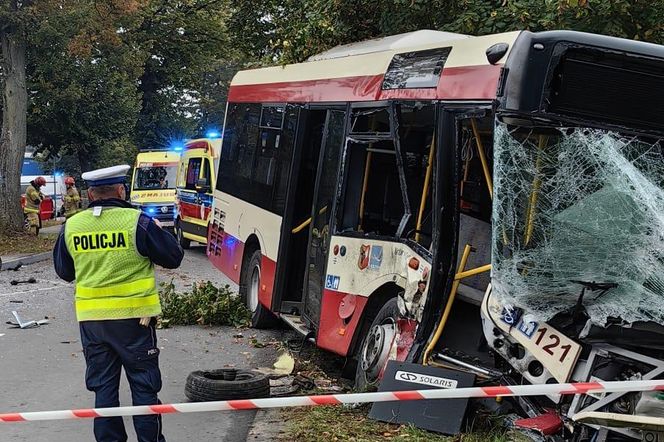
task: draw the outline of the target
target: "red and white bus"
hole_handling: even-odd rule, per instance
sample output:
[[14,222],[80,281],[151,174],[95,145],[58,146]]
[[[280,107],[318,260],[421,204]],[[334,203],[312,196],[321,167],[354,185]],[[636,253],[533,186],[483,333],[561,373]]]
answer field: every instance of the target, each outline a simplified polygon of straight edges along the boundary
[[[571,156],[553,156],[545,163],[544,155],[579,143],[581,152],[594,152],[588,137],[601,133],[612,139],[638,138],[661,158],[661,147],[651,143],[663,134],[661,93],[664,52],[661,46],[574,32],[517,32],[478,37],[428,31],[417,32],[339,47],[301,63],[239,72],[231,82],[207,251],[210,261],[239,285],[257,328],[269,325],[277,315],[326,350],[357,360],[356,383],[364,387],[377,382],[388,360],[437,362],[464,368],[456,353],[441,354],[438,349],[458,350],[488,365],[487,350],[491,348],[530,382],[568,381],[591,345],[559,323],[553,307],[579,296],[581,281],[615,281],[601,272],[611,266],[588,264],[580,257],[572,270],[551,251],[551,243],[572,248],[558,237],[564,230],[556,223],[578,221],[577,199],[549,211],[562,197],[589,198],[604,182],[569,190],[557,200],[548,197],[586,179],[615,176],[628,169],[629,157],[605,175],[598,174],[599,163],[577,170],[560,164]],[[605,253],[596,253],[602,237],[621,231],[617,223],[613,229],[578,229],[595,238],[576,242],[578,256],[615,260],[608,245]],[[661,189],[662,161],[653,163],[651,186],[627,186],[628,191]],[[611,295],[583,301],[592,321],[593,303],[611,302]],[[652,273],[661,272],[654,260],[645,264]],[[646,313],[629,317],[636,321],[655,316]],[[607,319],[598,312],[593,326]],[[537,261],[548,267],[534,271]],[[661,201],[643,208],[647,213]],[[613,210],[606,204],[605,217]]]

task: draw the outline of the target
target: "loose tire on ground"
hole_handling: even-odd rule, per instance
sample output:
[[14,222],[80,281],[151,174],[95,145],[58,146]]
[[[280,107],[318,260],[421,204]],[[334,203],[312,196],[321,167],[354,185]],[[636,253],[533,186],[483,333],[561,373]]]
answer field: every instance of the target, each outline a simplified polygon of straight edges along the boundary
[[252,313],[252,327],[260,329],[271,328],[277,324],[277,319],[275,315],[258,301],[258,292],[261,286],[261,263],[262,255],[260,250],[255,250],[251,255],[248,261],[246,261],[242,273],[242,283],[240,286],[240,294],[246,306]]
[[199,402],[241,399],[264,398],[269,397],[270,393],[269,379],[265,375],[255,372],[247,370],[231,369],[218,369],[220,370],[196,371],[191,372],[187,378],[185,386],[185,395],[190,401]]
[[[360,391],[364,391],[377,387],[378,379],[368,375],[362,365],[363,352],[364,352],[369,343],[367,341],[371,338],[374,327],[382,325],[388,325],[393,322],[396,328],[396,322],[399,316],[399,311],[397,302],[397,298],[391,298],[382,307],[372,322],[360,345],[357,350],[356,355],[357,365],[355,375],[355,388]],[[390,346],[391,342],[385,342],[385,345]]]

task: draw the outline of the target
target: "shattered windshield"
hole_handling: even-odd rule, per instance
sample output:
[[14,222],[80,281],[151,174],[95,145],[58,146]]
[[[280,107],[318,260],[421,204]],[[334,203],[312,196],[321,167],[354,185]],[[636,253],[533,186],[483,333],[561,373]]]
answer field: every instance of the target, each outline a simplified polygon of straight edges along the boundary
[[178,163],[141,163],[137,169],[133,187],[133,190],[175,189],[177,167]]
[[609,319],[630,323],[637,321],[653,321],[664,324],[664,164],[662,140],[646,140],[598,129],[515,129],[498,122],[495,135],[492,273],[493,293],[502,303],[522,307],[542,320],[547,320],[558,313],[571,311],[579,299],[583,287],[593,283],[607,285],[607,290],[586,290],[582,303],[593,324],[605,325]]

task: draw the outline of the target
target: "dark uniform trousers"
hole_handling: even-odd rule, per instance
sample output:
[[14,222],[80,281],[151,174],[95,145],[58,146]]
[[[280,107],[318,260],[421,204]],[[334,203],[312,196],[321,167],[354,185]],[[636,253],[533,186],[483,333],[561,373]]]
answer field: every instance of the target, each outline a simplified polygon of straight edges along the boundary
[[[154,405],[160,403],[157,395],[161,388],[161,376],[158,363],[159,350],[155,331],[156,321],[153,319],[148,327],[141,326],[138,319],[83,321],[79,323],[83,349],[86,361],[86,388],[95,393],[95,408],[119,407],[119,386],[122,366],[124,367],[131,391],[133,405]],[[94,425],[95,438],[99,442],[124,442],[128,440],[122,417],[110,418],[95,418]],[[139,442],[164,442],[165,438],[162,434],[162,423],[160,415],[133,416],[134,426]]]

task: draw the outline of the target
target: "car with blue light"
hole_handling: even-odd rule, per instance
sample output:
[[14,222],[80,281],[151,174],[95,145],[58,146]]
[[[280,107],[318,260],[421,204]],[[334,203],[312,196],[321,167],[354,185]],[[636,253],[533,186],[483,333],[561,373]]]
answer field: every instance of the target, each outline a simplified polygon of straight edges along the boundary
[[138,153],[134,167],[130,192],[131,204],[149,216],[158,220],[165,227],[174,227],[175,188],[178,165],[183,144],[176,144],[168,150],[158,150],[142,151]]

